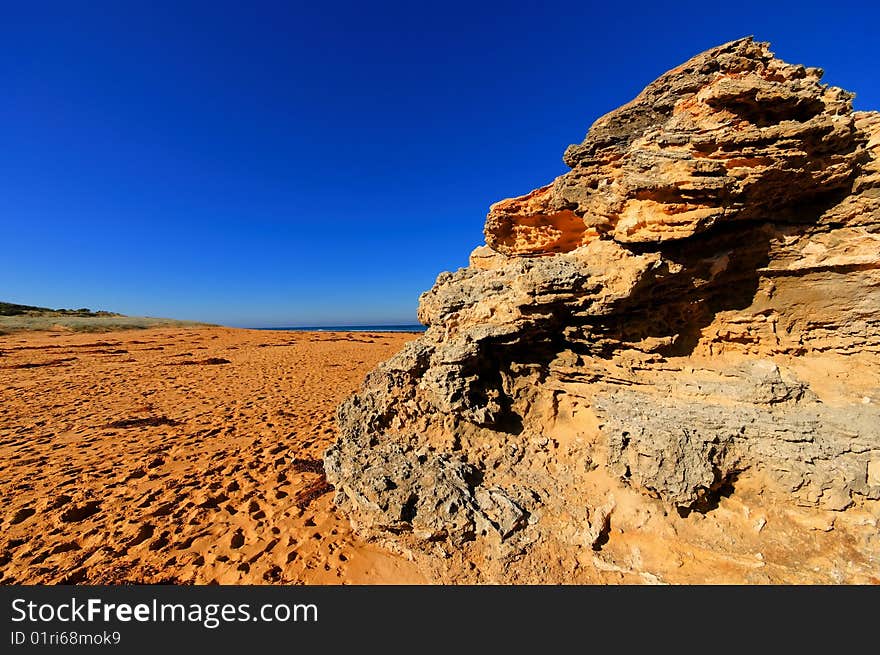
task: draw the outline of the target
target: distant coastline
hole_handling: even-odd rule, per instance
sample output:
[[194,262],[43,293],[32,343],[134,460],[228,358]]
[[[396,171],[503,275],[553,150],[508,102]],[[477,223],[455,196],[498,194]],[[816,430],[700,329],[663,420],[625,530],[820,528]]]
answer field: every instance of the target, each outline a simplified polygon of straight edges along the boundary
[[264,330],[287,331],[318,332],[423,332],[427,329],[426,326],[419,324],[403,324],[399,325],[350,325],[328,326],[298,326],[276,327],[260,327],[252,329]]
[[0,335],[16,334],[26,332],[41,332],[46,331],[59,333],[65,332],[102,333],[124,330],[166,327],[196,328],[205,327],[213,327],[215,325],[201,322],[154,317],[130,316],[108,311],[93,311],[87,308],[73,309],[57,309],[4,302],[0,302]]

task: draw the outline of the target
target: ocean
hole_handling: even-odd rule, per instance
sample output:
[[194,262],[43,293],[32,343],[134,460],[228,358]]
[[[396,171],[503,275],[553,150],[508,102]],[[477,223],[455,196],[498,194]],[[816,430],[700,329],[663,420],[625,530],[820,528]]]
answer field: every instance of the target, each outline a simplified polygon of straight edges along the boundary
[[419,324],[406,324],[402,325],[351,325],[329,326],[306,326],[284,327],[262,327],[254,329],[271,330],[293,331],[346,332],[423,332],[427,329],[426,326]]

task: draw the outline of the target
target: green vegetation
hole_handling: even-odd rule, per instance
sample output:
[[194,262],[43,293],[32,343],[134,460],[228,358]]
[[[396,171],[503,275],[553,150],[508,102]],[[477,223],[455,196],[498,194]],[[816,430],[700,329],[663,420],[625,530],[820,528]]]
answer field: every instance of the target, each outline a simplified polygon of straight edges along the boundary
[[0,316],[20,316],[24,315],[39,316],[55,315],[60,316],[101,317],[119,317],[124,315],[103,311],[94,312],[88,308],[72,309],[55,309],[33,306],[21,305],[12,303],[0,302]]
[[0,302],[0,335],[26,331],[48,330],[54,331],[91,332],[106,332],[130,329],[143,329],[155,327],[204,327],[210,324],[170,319],[146,317],[131,317],[116,313],[104,311],[92,311],[88,308],[55,310],[47,308]]

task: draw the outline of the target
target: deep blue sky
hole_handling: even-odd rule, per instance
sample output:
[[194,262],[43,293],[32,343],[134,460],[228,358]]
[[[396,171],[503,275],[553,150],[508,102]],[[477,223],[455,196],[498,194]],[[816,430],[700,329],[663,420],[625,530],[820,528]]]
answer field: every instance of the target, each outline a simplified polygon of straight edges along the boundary
[[704,49],[747,34],[771,41],[774,51],[788,62],[825,67],[826,81],[858,92],[857,109],[880,108],[877,43],[880,8],[876,3],[831,4],[747,2],[506,3],[214,2],[5,2],[0,23],[0,300],[59,307],[85,306],[134,314],[196,319],[246,326],[391,322],[414,322],[418,294],[431,286],[438,272],[464,266],[470,249],[482,242],[482,224],[490,202],[527,192],[566,170],[560,156],[567,144],[580,141],[594,119],[630,99],[659,74]]

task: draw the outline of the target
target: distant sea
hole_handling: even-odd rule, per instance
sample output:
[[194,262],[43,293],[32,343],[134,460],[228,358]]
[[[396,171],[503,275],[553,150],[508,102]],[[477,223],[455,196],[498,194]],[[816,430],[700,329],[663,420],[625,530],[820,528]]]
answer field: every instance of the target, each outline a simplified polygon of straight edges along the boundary
[[299,326],[291,327],[262,327],[255,329],[270,330],[295,331],[344,332],[422,332],[426,331],[426,326],[419,324],[406,324],[402,325],[352,325],[330,326],[307,326],[303,327]]

